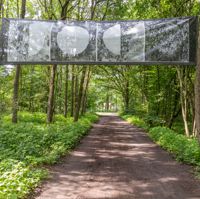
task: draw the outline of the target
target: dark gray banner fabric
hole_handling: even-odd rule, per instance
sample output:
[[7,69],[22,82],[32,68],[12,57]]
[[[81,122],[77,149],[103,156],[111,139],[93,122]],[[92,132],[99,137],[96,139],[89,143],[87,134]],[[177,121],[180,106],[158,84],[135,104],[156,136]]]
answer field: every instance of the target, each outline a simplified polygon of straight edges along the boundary
[[32,20],[10,19],[3,19],[2,23],[1,46],[1,64],[60,64],[138,64],[142,65],[147,64],[195,64],[196,60],[197,24],[197,17],[184,17],[182,18],[177,18],[139,21],[104,21],[100,22],[90,21],[44,21]]

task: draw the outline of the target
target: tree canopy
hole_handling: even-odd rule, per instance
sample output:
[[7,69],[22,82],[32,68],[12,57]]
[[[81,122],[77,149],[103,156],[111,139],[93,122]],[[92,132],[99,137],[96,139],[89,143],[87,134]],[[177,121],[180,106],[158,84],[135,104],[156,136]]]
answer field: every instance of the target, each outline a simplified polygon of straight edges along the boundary
[[[167,148],[178,152],[179,156],[191,163],[199,164],[199,150],[196,138],[200,135],[200,121],[197,115],[200,115],[200,89],[200,72],[193,66],[152,65],[148,66],[98,65],[29,65],[0,65],[0,170],[0,174],[4,175],[9,170],[9,177],[0,177],[0,182],[4,183],[0,191],[0,197],[10,198],[24,197],[44,175],[43,171],[32,169],[36,165],[44,163],[53,163],[63,154],[77,144],[80,139],[90,127],[92,122],[96,121],[97,117],[88,112],[117,112],[130,116],[135,123],[147,128],[156,127],[151,133],[151,137],[157,141],[159,136],[165,136],[160,132],[162,127],[171,129],[167,138]],[[90,0],[0,0],[0,18],[23,18],[49,20],[93,20],[97,21],[112,20],[126,20],[153,19],[186,16],[197,16],[200,12],[200,4],[198,0]],[[188,151],[182,156],[182,148],[178,151],[182,142],[186,143]],[[194,160],[189,158],[190,143],[193,143],[192,154],[197,154]],[[176,137],[178,141],[171,147],[171,143]],[[194,141],[183,141],[194,136]],[[13,180],[13,172],[18,171],[16,176]],[[173,135],[174,131],[181,135]],[[196,87],[196,100],[195,97],[195,85]],[[162,145],[166,144],[163,140]]]

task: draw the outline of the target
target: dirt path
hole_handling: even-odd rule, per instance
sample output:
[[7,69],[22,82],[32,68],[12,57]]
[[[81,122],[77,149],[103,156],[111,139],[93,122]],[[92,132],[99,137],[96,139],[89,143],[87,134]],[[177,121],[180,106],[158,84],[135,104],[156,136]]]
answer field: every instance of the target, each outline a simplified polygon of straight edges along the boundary
[[175,162],[169,154],[153,143],[144,132],[122,120],[116,116],[103,116],[100,120],[91,130],[89,135],[84,138],[79,146],[59,164],[53,167],[51,179],[44,183],[41,194],[35,198],[42,199],[127,199],[195,199],[200,198],[200,181],[195,180],[193,175],[189,172],[191,167]]

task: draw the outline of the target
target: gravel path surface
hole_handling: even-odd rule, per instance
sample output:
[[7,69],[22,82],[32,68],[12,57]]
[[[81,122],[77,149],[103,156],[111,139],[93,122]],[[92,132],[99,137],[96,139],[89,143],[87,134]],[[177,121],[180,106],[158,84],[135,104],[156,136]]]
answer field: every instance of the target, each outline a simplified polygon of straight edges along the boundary
[[44,182],[40,191],[35,198],[40,199],[200,199],[200,181],[195,179],[190,167],[177,162],[165,151],[151,141],[146,134],[140,129],[124,121],[117,116],[102,116],[90,131],[89,135],[84,138],[76,149],[64,158],[62,162],[54,166],[50,169],[51,173],[51,178]]

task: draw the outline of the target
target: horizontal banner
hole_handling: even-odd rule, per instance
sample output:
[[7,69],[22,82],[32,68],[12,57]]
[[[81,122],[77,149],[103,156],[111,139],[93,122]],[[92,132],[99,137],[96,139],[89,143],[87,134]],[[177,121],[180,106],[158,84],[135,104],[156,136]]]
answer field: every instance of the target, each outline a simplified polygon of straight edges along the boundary
[[2,19],[2,25],[0,60],[1,64],[126,64],[138,65],[153,64],[185,64],[190,65],[196,63],[197,23],[197,17],[185,17],[181,18],[177,18],[139,21],[104,21],[100,22],[90,21],[44,21],[20,19]]

